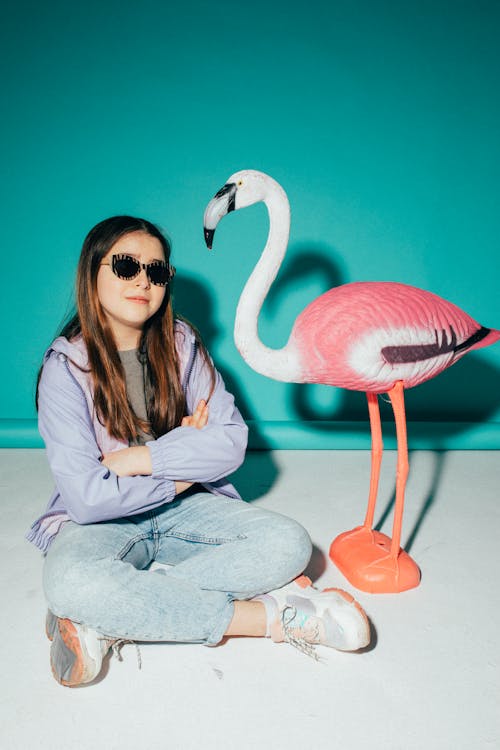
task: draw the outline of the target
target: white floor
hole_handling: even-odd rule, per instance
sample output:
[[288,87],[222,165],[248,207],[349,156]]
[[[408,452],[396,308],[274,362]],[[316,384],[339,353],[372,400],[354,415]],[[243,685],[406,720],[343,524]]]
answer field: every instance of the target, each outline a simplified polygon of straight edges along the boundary
[[[25,529],[45,505],[52,485],[43,450],[0,450],[0,482],[2,506],[0,587],[4,604],[0,620],[2,685],[0,711],[0,746],[6,750],[68,750],[77,749],[136,750],[246,749],[301,750],[305,748],[355,750],[368,747],[372,750],[490,750],[500,748],[499,597],[500,452],[412,453],[403,538],[423,571],[420,588],[400,595],[357,595],[374,624],[373,648],[355,656],[322,648],[323,663],[318,664],[287,645],[260,639],[235,639],[215,648],[192,645],[151,644],[142,646],[142,668],[139,672],[133,646],[123,647],[124,661],[108,660],[104,678],[91,686],[73,690],[61,687],[52,678],[48,663],[49,648],[43,628],[45,609],[41,586],[42,557],[23,537]],[[271,453],[251,453],[235,478],[241,493],[252,501],[295,517],[307,527],[316,547],[309,571],[317,584],[350,587],[326,557],[332,537],[362,521],[368,484],[370,454],[357,451],[283,451]],[[395,453],[385,454],[377,520],[389,534],[392,517],[387,512],[393,496]]]

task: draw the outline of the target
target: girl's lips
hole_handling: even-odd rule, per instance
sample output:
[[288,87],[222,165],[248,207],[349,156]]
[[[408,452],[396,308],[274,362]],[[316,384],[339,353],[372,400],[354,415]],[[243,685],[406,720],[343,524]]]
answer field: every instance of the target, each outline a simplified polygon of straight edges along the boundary
[[148,302],[149,301],[145,298],[139,297],[128,297],[127,300],[137,303],[142,304],[147,304]]

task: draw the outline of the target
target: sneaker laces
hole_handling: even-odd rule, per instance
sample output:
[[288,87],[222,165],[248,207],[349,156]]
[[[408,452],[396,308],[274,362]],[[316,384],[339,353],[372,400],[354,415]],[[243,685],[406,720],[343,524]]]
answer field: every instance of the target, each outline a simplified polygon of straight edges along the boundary
[[128,639],[123,638],[110,641],[108,638],[103,638],[99,640],[107,641],[109,644],[114,656],[122,663],[123,659],[121,652],[122,647],[127,644],[133,644],[135,647],[137,659],[138,669],[141,670],[142,666],[142,659],[140,650],[139,645],[134,640]]
[[[306,638],[306,632],[304,628],[298,624],[294,626],[293,623],[297,615],[297,608],[292,606],[287,606],[282,610],[281,618],[284,636],[284,640],[295,648],[316,661],[321,661],[317,653],[314,645],[320,642],[319,626],[317,622],[311,625]],[[298,635],[301,631],[304,635]]]

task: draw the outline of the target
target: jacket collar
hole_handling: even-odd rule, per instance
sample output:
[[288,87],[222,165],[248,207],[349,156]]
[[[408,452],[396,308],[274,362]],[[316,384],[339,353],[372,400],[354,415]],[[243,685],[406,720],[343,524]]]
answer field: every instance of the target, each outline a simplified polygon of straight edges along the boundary
[[[53,350],[57,353],[62,354],[78,366],[84,369],[88,368],[88,355],[85,343],[81,333],[70,341],[62,336],[57,337],[52,343],[45,353],[43,362],[45,363]],[[176,319],[175,324],[175,336],[177,349],[181,362],[181,367],[186,364],[186,360],[189,356],[191,350],[191,346],[196,339],[192,330],[187,324],[180,320]]]

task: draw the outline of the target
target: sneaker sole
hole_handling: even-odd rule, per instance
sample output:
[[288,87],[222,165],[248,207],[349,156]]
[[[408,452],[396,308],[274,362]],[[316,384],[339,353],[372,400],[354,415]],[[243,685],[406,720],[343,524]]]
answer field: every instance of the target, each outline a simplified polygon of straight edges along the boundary
[[[51,667],[53,675],[57,682],[67,687],[74,687],[89,682],[97,676],[94,673],[90,674],[86,666],[87,655],[83,652],[80,639],[72,621],[68,619],[57,618],[57,631],[54,635],[52,642],[51,653]],[[57,649],[60,652],[59,657],[60,664],[58,670],[54,664],[54,656]]]

